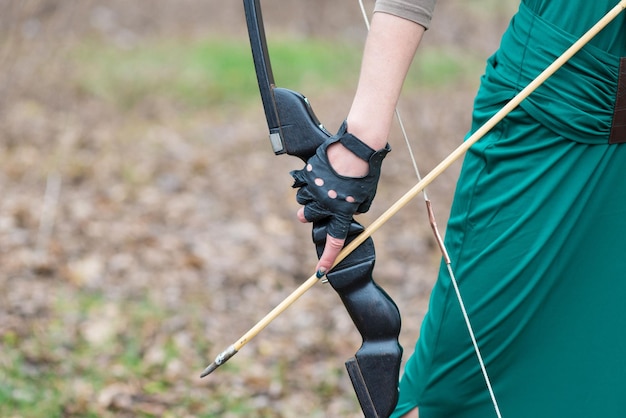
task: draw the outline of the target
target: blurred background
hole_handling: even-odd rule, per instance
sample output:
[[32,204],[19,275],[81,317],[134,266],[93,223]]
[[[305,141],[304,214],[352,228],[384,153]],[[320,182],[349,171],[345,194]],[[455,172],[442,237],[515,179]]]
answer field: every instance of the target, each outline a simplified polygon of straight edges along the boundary
[[[253,67],[241,1],[153,0],[144,3],[117,0],[0,0],[0,417],[360,417],[361,413],[343,363],[360,347],[360,337],[335,292],[327,285],[318,284],[229,362],[205,379],[198,379],[201,370],[312,274],[316,262],[309,226],[299,224],[289,170],[301,167],[296,158],[272,155]],[[472,101],[485,60],[495,49],[517,3],[513,0],[450,0],[441,2],[415,62],[399,107],[423,175],[460,144],[468,127]],[[304,93],[327,128],[334,132],[345,117],[356,83],[361,52],[366,32],[357,1],[262,0],[269,46],[277,84]],[[377,251],[376,281],[389,292],[402,311],[405,360],[412,351],[439,261],[422,201],[419,197],[374,235]],[[386,159],[378,195],[371,212],[358,218],[366,226],[417,182],[406,147],[397,126],[390,139],[394,152]],[[444,228],[458,170],[457,163],[428,188],[440,226]]]

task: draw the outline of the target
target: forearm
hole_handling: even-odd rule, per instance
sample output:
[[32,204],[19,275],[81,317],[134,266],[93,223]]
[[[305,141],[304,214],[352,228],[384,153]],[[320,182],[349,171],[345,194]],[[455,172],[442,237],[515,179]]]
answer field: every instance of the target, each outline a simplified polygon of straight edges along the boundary
[[[394,112],[406,75],[425,30],[423,26],[412,21],[390,14],[378,12],[374,14],[365,47],[357,90],[346,120],[349,133],[357,137],[376,151],[385,147],[393,118]],[[341,142],[335,142],[326,147],[326,155],[333,172],[339,174],[344,195],[353,200],[354,196],[349,186],[345,186],[345,177],[354,177],[354,192],[363,190],[362,181],[372,175],[372,165],[347,149]],[[326,272],[332,265],[344,243],[342,237],[329,234],[317,268],[319,272]],[[314,216],[320,212],[319,206],[302,198],[299,202],[310,205],[309,215]],[[303,222],[316,220],[305,216],[305,206],[298,211],[298,218]],[[321,177],[312,182],[319,188],[327,182]],[[319,165],[317,160],[306,169],[315,175],[315,166]],[[380,161],[374,170],[380,173]],[[307,181],[303,181],[299,184],[308,187]],[[333,204],[325,209],[333,211]],[[330,203],[334,201],[329,191]],[[338,217],[331,217],[332,221],[337,221]],[[338,222],[340,226],[347,227],[344,223]]]
[[356,93],[350,110],[347,119],[349,131],[374,149],[379,149],[385,146],[391,126],[395,109],[405,78],[425,29],[420,25],[409,20],[385,13],[375,13],[372,19],[371,28],[366,41],[360,75]]

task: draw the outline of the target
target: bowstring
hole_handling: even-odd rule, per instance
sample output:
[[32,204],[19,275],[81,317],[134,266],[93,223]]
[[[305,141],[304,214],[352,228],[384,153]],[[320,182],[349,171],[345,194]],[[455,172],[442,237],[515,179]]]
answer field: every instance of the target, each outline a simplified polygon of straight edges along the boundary
[[[496,414],[498,418],[502,417],[500,411],[499,405],[494,393],[491,381],[484,362],[471,322],[452,267],[450,257],[437,226],[431,202],[424,187],[422,192],[427,209],[429,218],[429,222],[447,268],[450,279],[455,291],[456,297],[458,302],[476,355]],[[414,169],[418,181],[422,180],[419,168],[406,130],[401,116],[397,106],[394,110],[396,119],[398,123]],[[363,0],[358,0],[359,5],[368,33],[370,29],[370,23]]]

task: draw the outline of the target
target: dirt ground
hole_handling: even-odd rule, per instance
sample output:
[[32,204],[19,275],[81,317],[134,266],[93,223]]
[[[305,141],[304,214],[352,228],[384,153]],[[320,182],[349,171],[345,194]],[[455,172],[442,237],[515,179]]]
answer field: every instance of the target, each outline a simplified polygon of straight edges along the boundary
[[[238,110],[227,106],[184,112],[166,101],[148,97],[130,109],[120,109],[77,90],[64,55],[80,37],[95,36],[113,43],[136,42],[155,37],[246,37],[240,2],[154,0],[149,3],[120,1],[0,0],[0,405],[1,416],[54,416],[361,417],[343,362],[359,348],[360,338],[338,297],[327,284],[314,287],[226,365],[204,380],[198,373],[310,275],[316,262],[308,226],[299,225],[289,171],[301,165],[295,158],[271,155],[260,102]],[[404,318],[401,339],[407,359],[417,336],[439,260],[421,200],[416,199],[373,236],[377,250],[376,280],[397,302]],[[472,82],[426,90],[403,98],[400,106],[423,175],[458,145],[466,132],[478,72]],[[469,49],[484,59],[495,49],[514,2],[451,0],[441,3],[425,43]],[[364,36],[357,3],[267,0],[264,4],[267,30],[284,32],[288,36]],[[367,225],[417,182],[397,126],[374,208],[358,220]],[[332,131],[341,123],[351,99],[349,90],[330,93],[307,92],[319,116]],[[440,226],[444,227],[458,169],[458,163],[429,188]],[[18,409],[39,402],[41,409]]]

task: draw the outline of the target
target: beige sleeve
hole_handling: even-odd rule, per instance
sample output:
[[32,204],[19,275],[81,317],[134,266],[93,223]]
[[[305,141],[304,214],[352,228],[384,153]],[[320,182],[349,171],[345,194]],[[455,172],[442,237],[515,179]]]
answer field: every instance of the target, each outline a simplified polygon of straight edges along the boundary
[[436,1],[437,0],[377,0],[374,11],[387,13],[401,17],[410,20],[419,24],[428,29],[432,17]]

